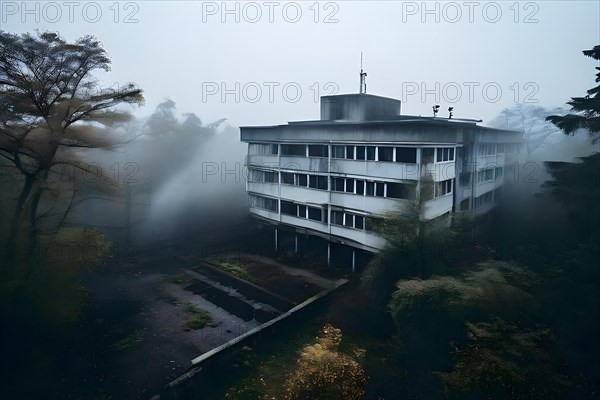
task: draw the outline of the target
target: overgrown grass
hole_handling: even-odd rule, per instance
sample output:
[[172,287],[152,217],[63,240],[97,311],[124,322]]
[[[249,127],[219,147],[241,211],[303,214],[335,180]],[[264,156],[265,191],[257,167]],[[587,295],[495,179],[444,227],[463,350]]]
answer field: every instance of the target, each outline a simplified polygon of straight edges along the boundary
[[185,272],[182,272],[175,275],[169,275],[162,279],[163,282],[177,284],[181,285],[182,284],[186,284],[191,283],[196,281],[196,279]]
[[176,297],[169,293],[165,287],[162,283],[154,287],[157,292],[158,296],[159,299],[163,300],[172,305],[176,306],[180,303],[179,302]]
[[108,346],[107,345],[106,352],[118,352],[136,347],[137,346],[142,343],[147,333],[147,329],[143,328],[132,331],[129,335],[125,336]]
[[184,327],[185,331],[197,330],[206,327],[213,327],[218,326],[218,323],[214,321],[208,312],[195,305],[191,303],[187,303],[183,306],[183,310],[186,312],[187,316],[184,322]]
[[174,275],[169,275],[161,279],[161,281],[154,287],[158,294],[158,298],[163,300],[172,305],[177,306],[179,302],[176,297],[169,293],[165,285],[167,283],[179,285],[184,285],[192,283],[197,281],[195,278],[184,272],[179,273]]
[[229,260],[222,260],[219,259],[215,260],[211,260],[212,263],[220,269],[233,275],[241,279],[252,281],[252,277],[243,264],[237,261]]

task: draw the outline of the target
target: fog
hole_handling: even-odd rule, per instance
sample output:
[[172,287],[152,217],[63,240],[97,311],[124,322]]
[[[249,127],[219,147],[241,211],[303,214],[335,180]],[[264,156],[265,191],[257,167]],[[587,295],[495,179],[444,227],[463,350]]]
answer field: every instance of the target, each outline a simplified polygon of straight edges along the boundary
[[[229,125],[223,120],[205,124],[193,113],[178,114],[175,103],[171,100],[165,100],[150,117],[135,119],[119,127],[112,134],[113,146],[111,150],[81,150],[78,155],[92,171],[119,187],[116,194],[102,195],[93,190],[93,183],[99,180],[95,174],[82,175],[87,186],[90,190],[86,198],[74,206],[68,217],[68,222],[74,225],[83,224],[97,226],[113,239],[121,239],[140,244],[174,237],[190,230],[205,231],[216,225],[223,226],[238,222],[247,214],[247,204],[245,192],[246,172],[244,165],[245,146],[239,139],[239,130]],[[129,237],[123,238],[124,231]]]
[[[235,127],[227,126],[215,132],[214,136],[204,143],[198,144],[193,153],[193,158],[185,165],[174,171],[171,178],[158,187],[151,200],[147,224],[151,226],[157,226],[163,231],[176,229],[182,225],[190,226],[210,220],[214,223],[217,218],[222,218],[224,223],[230,222],[244,215],[247,204],[245,190],[246,175],[244,165],[244,158],[246,146],[239,141],[239,132]],[[176,154],[167,156],[177,157]]]

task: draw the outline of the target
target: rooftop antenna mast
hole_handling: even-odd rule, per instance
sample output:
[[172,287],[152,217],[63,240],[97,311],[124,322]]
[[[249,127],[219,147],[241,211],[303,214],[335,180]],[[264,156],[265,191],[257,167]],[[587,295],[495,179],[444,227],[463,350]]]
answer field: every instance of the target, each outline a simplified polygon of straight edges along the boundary
[[366,93],[366,79],[367,73],[365,72],[363,72],[363,54],[361,51],[361,61],[360,80],[360,86],[359,93],[361,94]]

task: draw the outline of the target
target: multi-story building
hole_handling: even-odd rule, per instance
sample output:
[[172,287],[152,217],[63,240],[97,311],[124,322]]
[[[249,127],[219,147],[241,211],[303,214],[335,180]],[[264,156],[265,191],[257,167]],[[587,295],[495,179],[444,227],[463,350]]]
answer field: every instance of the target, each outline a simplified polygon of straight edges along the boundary
[[355,251],[376,252],[385,245],[385,240],[372,229],[388,210],[395,210],[413,200],[425,181],[431,188],[429,198],[425,203],[424,219],[433,219],[458,210],[470,210],[481,213],[493,208],[513,160],[522,149],[522,133],[479,126],[477,120],[400,115],[400,100],[361,93],[321,97],[321,120],[290,122],[286,125],[241,127],[241,141],[249,143],[246,164],[248,171],[247,189],[251,214],[274,226],[276,248],[280,230],[294,232],[297,251],[299,236],[318,236],[327,240],[327,259],[329,263],[332,242],[352,248],[351,264],[354,270]]

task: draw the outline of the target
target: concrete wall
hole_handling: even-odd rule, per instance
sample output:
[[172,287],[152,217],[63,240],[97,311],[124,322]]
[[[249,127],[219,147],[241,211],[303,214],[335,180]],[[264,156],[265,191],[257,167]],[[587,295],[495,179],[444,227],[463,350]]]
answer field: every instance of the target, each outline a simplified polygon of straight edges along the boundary
[[182,400],[195,399],[200,400],[214,397],[202,397],[206,390],[211,387],[215,379],[222,378],[230,373],[232,358],[241,351],[244,346],[257,347],[263,342],[267,343],[275,338],[283,331],[294,328],[299,323],[304,323],[303,318],[309,318],[317,311],[324,300],[330,293],[342,287],[349,282],[342,278],[334,288],[321,292],[276,318],[253,329],[223,345],[216,348],[193,359],[189,370],[184,374],[167,385],[161,392],[154,396],[151,400]]

